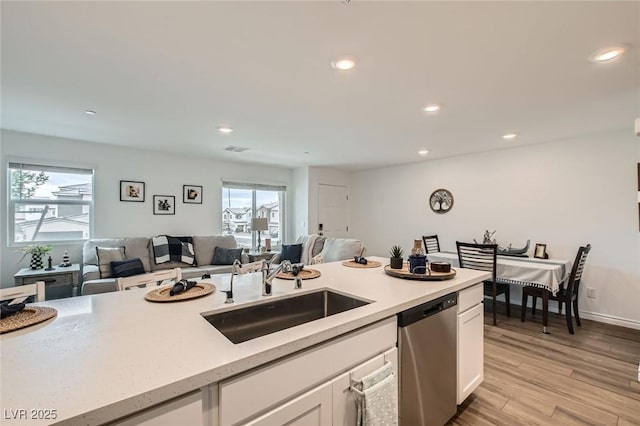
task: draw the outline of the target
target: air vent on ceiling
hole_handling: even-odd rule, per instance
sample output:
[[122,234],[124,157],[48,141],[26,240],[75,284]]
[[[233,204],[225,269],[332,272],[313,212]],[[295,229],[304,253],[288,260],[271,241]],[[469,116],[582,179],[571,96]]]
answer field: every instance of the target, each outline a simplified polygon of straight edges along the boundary
[[225,148],[226,151],[235,152],[243,152],[249,149],[250,148],[240,147],[231,145]]

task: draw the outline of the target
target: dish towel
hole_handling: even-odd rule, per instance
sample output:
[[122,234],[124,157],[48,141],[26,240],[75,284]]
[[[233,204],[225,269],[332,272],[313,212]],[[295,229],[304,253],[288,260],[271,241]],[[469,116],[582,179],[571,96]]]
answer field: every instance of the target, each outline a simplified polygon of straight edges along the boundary
[[385,363],[385,365],[354,384],[352,388],[357,395],[357,426],[391,426],[398,425],[397,387],[395,377],[390,363]]

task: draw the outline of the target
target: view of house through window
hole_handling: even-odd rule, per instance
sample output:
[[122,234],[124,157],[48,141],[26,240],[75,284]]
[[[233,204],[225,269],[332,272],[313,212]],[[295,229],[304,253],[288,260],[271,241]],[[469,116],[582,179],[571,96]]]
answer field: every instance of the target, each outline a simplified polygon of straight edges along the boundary
[[261,243],[264,247],[266,238],[271,238],[272,249],[276,251],[281,244],[283,227],[282,225],[284,214],[283,210],[285,186],[277,186],[223,182],[222,197],[222,230],[224,235],[234,235],[239,247],[256,249],[258,239],[257,232],[251,232],[251,219],[255,217],[267,218],[268,230],[260,232]]
[[9,163],[8,174],[9,210],[8,214],[10,239],[13,243],[21,243],[81,240],[90,238],[93,178],[93,170],[17,163]]

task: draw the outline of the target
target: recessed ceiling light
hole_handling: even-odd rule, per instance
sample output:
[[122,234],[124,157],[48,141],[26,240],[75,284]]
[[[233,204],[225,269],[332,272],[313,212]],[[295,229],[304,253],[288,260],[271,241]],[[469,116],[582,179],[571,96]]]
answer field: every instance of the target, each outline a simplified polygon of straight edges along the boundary
[[335,69],[341,71],[347,71],[353,69],[355,66],[355,61],[352,57],[344,56],[345,57],[340,57],[331,62],[331,66]]
[[594,62],[604,62],[612,60],[620,56],[626,50],[622,47],[611,47],[609,48],[601,49],[592,54],[589,59]]
[[515,139],[518,135],[515,133],[508,133],[503,135],[503,139],[507,140],[511,140]]
[[91,110],[85,110],[85,112],[84,110],[85,114],[93,116],[96,115],[96,112]]
[[423,108],[425,112],[432,113],[434,113],[440,110],[441,109],[440,105],[434,104],[431,104],[427,105]]
[[219,132],[223,134],[229,134],[233,132],[234,130],[233,128],[225,126],[219,126],[218,129]]
[[424,149],[418,151],[418,154],[422,156],[427,156],[429,152],[428,150]]

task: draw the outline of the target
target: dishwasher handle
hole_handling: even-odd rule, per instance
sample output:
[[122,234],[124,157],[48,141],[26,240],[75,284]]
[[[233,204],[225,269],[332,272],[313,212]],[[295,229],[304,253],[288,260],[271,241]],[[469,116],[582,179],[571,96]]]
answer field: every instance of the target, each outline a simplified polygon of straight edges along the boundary
[[439,303],[435,305],[427,308],[423,311],[423,317],[428,317],[437,313],[444,309],[444,305],[443,303]]
[[457,305],[457,293],[452,293],[450,294],[414,307],[402,312],[398,314],[398,327],[405,327],[421,320],[437,314],[442,311],[453,307]]

